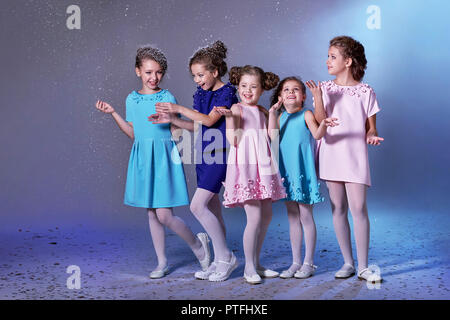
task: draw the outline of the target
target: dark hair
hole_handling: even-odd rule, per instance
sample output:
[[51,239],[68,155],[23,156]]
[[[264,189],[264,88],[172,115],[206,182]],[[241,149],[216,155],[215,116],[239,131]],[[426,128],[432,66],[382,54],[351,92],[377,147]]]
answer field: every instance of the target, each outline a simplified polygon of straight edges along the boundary
[[205,47],[200,49],[196,51],[189,61],[189,70],[193,64],[203,64],[208,71],[213,72],[217,70],[219,77],[224,76],[227,72],[227,65],[224,60],[226,57],[227,49],[225,45],[222,41],[216,41],[210,46]]
[[144,46],[146,47],[142,47],[137,50],[135,66],[137,68],[141,67],[144,60],[149,59],[154,61],[158,63],[162,69],[164,75],[167,69],[167,60],[163,52],[156,48],[155,48],[148,46]]
[[[280,81],[278,85],[274,91],[271,98],[271,106],[278,102],[278,98],[283,88],[284,84],[288,81],[297,81],[300,86],[303,94],[306,96],[306,87],[305,85],[300,78],[293,76],[292,76],[284,78],[282,81]],[[302,107],[303,107],[304,102],[303,100]],[[284,105],[281,107],[284,108]]]
[[246,74],[258,76],[260,80],[261,86],[264,90],[268,90],[273,89],[277,85],[279,81],[279,76],[271,72],[264,72],[264,70],[256,66],[247,65],[243,67],[238,67],[236,66],[231,68],[229,74],[229,81],[234,85],[239,85],[240,80],[242,76]]
[[364,46],[359,42],[350,37],[346,36],[339,36],[330,40],[330,47],[333,46],[339,49],[344,58],[351,58],[352,60],[351,71],[352,75],[355,80],[360,81],[364,76],[367,65],[367,59],[366,61]]

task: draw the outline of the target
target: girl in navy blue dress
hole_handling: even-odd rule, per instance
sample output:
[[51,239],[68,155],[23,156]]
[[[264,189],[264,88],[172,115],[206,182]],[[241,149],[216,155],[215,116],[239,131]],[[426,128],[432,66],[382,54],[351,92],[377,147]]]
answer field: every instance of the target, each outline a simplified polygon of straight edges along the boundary
[[[198,86],[193,98],[194,102],[193,109],[184,107],[173,103],[156,103],[156,114],[148,118],[155,123],[171,122],[175,126],[192,131],[194,130],[194,122],[201,122],[200,140],[197,137],[196,150],[201,159],[196,159],[197,188],[191,202],[190,209],[209,235],[212,241],[214,250],[214,261],[206,271],[195,272],[196,279],[207,279],[211,281],[225,281],[238,264],[236,258],[227,245],[225,237],[225,226],[221,211],[221,206],[218,195],[226,175],[226,147],[225,120],[213,107],[229,108],[238,101],[235,87],[229,83],[222,82],[221,77],[227,73],[227,66],[225,61],[227,49],[221,41],[217,41],[211,46],[199,49],[190,59],[189,66],[194,81]],[[180,114],[192,120],[188,121],[180,118],[175,114]]]

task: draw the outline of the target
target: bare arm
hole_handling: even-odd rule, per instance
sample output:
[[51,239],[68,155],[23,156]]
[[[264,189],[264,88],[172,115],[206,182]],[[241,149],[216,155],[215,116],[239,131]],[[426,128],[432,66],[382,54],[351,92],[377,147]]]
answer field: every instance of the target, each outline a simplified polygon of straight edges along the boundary
[[152,122],[152,124],[156,124],[171,123],[171,128],[172,132],[177,129],[185,129],[191,131],[195,130],[194,129],[194,123],[191,121],[182,119],[175,114],[171,113],[156,113],[149,116],[148,120]]
[[333,127],[337,125],[338,125],[337,120],[337,118],[326,118],[321,121],[320,124],[317,122],[312,112],[308,110],[305,113],[305,121],[309,130],[314,138],[314,139],[318,140],[322,138],[325,134],[327,129],[327,127]]
[[205,126],[210,127],[214,125],[218,121],[222,115],[217,112],[213,110],[207,115],[190,108],[175,104],[166,102],[156,103],[156,111],[159,113],[177,113],[181,114],[185,117],[197,122],[201,122]]
[[128,122],[123,119],[118,113],[114,112],[111,115],[121,130],[123,132],[129,137],[132,139],[134,139],[134,130],[132,122]]
[[189,120],[185,120],[175,116],[171,122],[172,124],[178,128],[185,129],[190,131],[194,131],[194,122]]
[[230,145],[236,146],[240,143],[241,133],[239,129],[240,127],[240,110],[238,104],[233,104],[230,109],[224,108],[219,108],[215,107],[214,110],[215,110],[222,115],[225,116],[226,122],[226,137]]
[[281,115],[278,115],[280,109],[282,104],[282,100],[280,99],[279,98],[278,102],[273,105],[269,110],[268,129],[268,133],[271,140],[274,140],[279,134],[278,129],[279,131],[279,120]]
[[368,144],[375,145],[380,145],[380,142],[385,140],[382,137],[378,137],[378,133],[376,127],[376,114],[374,114],[374,115],[368,118],[366,122],[366,141]]
[[98,100],[96,104],[96,108],[100,111],[101,111],[107,114],[111,114],[116,123],[121,130],[123,132],[129,137],[134,140],[134,131],[133,124],[130,122],[125,121],[114,109],[112,106],[105,102]]
[[306,82],[307,87],[309,88],[313,96],[314,100],[314,116],[317,122],[320,123],[327,117],[324,107],[322,96],[322,91],[320,87],[320,82],[316,85],[314,81],[311,80]]

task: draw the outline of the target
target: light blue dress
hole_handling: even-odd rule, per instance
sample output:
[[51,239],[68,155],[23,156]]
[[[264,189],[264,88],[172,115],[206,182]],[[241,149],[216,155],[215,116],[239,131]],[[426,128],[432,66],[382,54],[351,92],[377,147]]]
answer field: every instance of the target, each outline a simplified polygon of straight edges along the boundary
[[315,166],[314,149],[314,140],[305,122],[305,115],[306,109],[305,108],[295,113],[282,112],[280,119],[280,146],[279,165],[281,177],[284,178],[284,184],[288,197],[284,200],[300,202],[307,204],[312,204],[324,201],[319,191],[320,185],[317,178]]
[[151,94],[141,94],[135,91],[129,94],[126,100],[126,121],[132,122],[134,130],[134,141],[131,151],[128,166],[124,203],[129,206],[149,208],[157,208],[181,206],[189,203],[188,195],[184,171],[179,153],[170,131],[170,124],[153,124],[147,119],[150,115],[155,113],[155,103],[160,102],[168,102],[177,103],[174,97],[168,90],[164,89],[157,93]]

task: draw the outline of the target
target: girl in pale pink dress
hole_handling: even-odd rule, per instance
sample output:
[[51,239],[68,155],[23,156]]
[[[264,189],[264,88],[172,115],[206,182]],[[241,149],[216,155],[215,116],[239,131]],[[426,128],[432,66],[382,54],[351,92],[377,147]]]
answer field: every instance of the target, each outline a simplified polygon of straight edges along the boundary
[[376,126],[376,114],[380,109],[373,89],[368,85],[361,82],[367,62],[364,51],[364,47],[357,41],[347,36],[342,36],[331,39],[328,54],[327,64],[329,74],[336,76],[334,80],[324,82],[316,86],[312,80],[306,84],[317,95],[322,95],[323,104],[320,99],[315,99],[315,118],[319,122],[328,117],[338,118],[339,125],[329,129],[318,145],[319,178],[326,181],[332,206],[333,222],[335,231],[344,260],[344,266],[335,274],[335,278],[347,278],[355,275],[355,268],[352,254],[350,228],[348,220],[348,209],[350,209],[353,218],[358,262],[358,279],[377,282],[382,280],[379,273],[373,273],[368,267],[369,231],[369,221],[366,200],[367,187],[371,186],[367,144],[378,145],[385,139],[378,137]]
[[244,67],[233,67],[230,71],[230,82],[237,86],[241,102],[233,105],[231,109],[217,108],[216,111],[226,116],[227,139],[231,145],[227,163],[224,197],[224,207],[244,206],[247,217],[247,223],[243,237],[245,261],[244,279],[251,284],[261,283],[261,277],[278,277],[278,272],[262,267],[259,262],[259,258],[262,246],[272,215],[272,202],[287,197],[278,169],[278,165],[272,155],[267,129],[268,111],[257,103],[264,90],[269,90],[275,87],[279,80],[278,76],[269,72],[264,72],[261,68],[253,66]]

